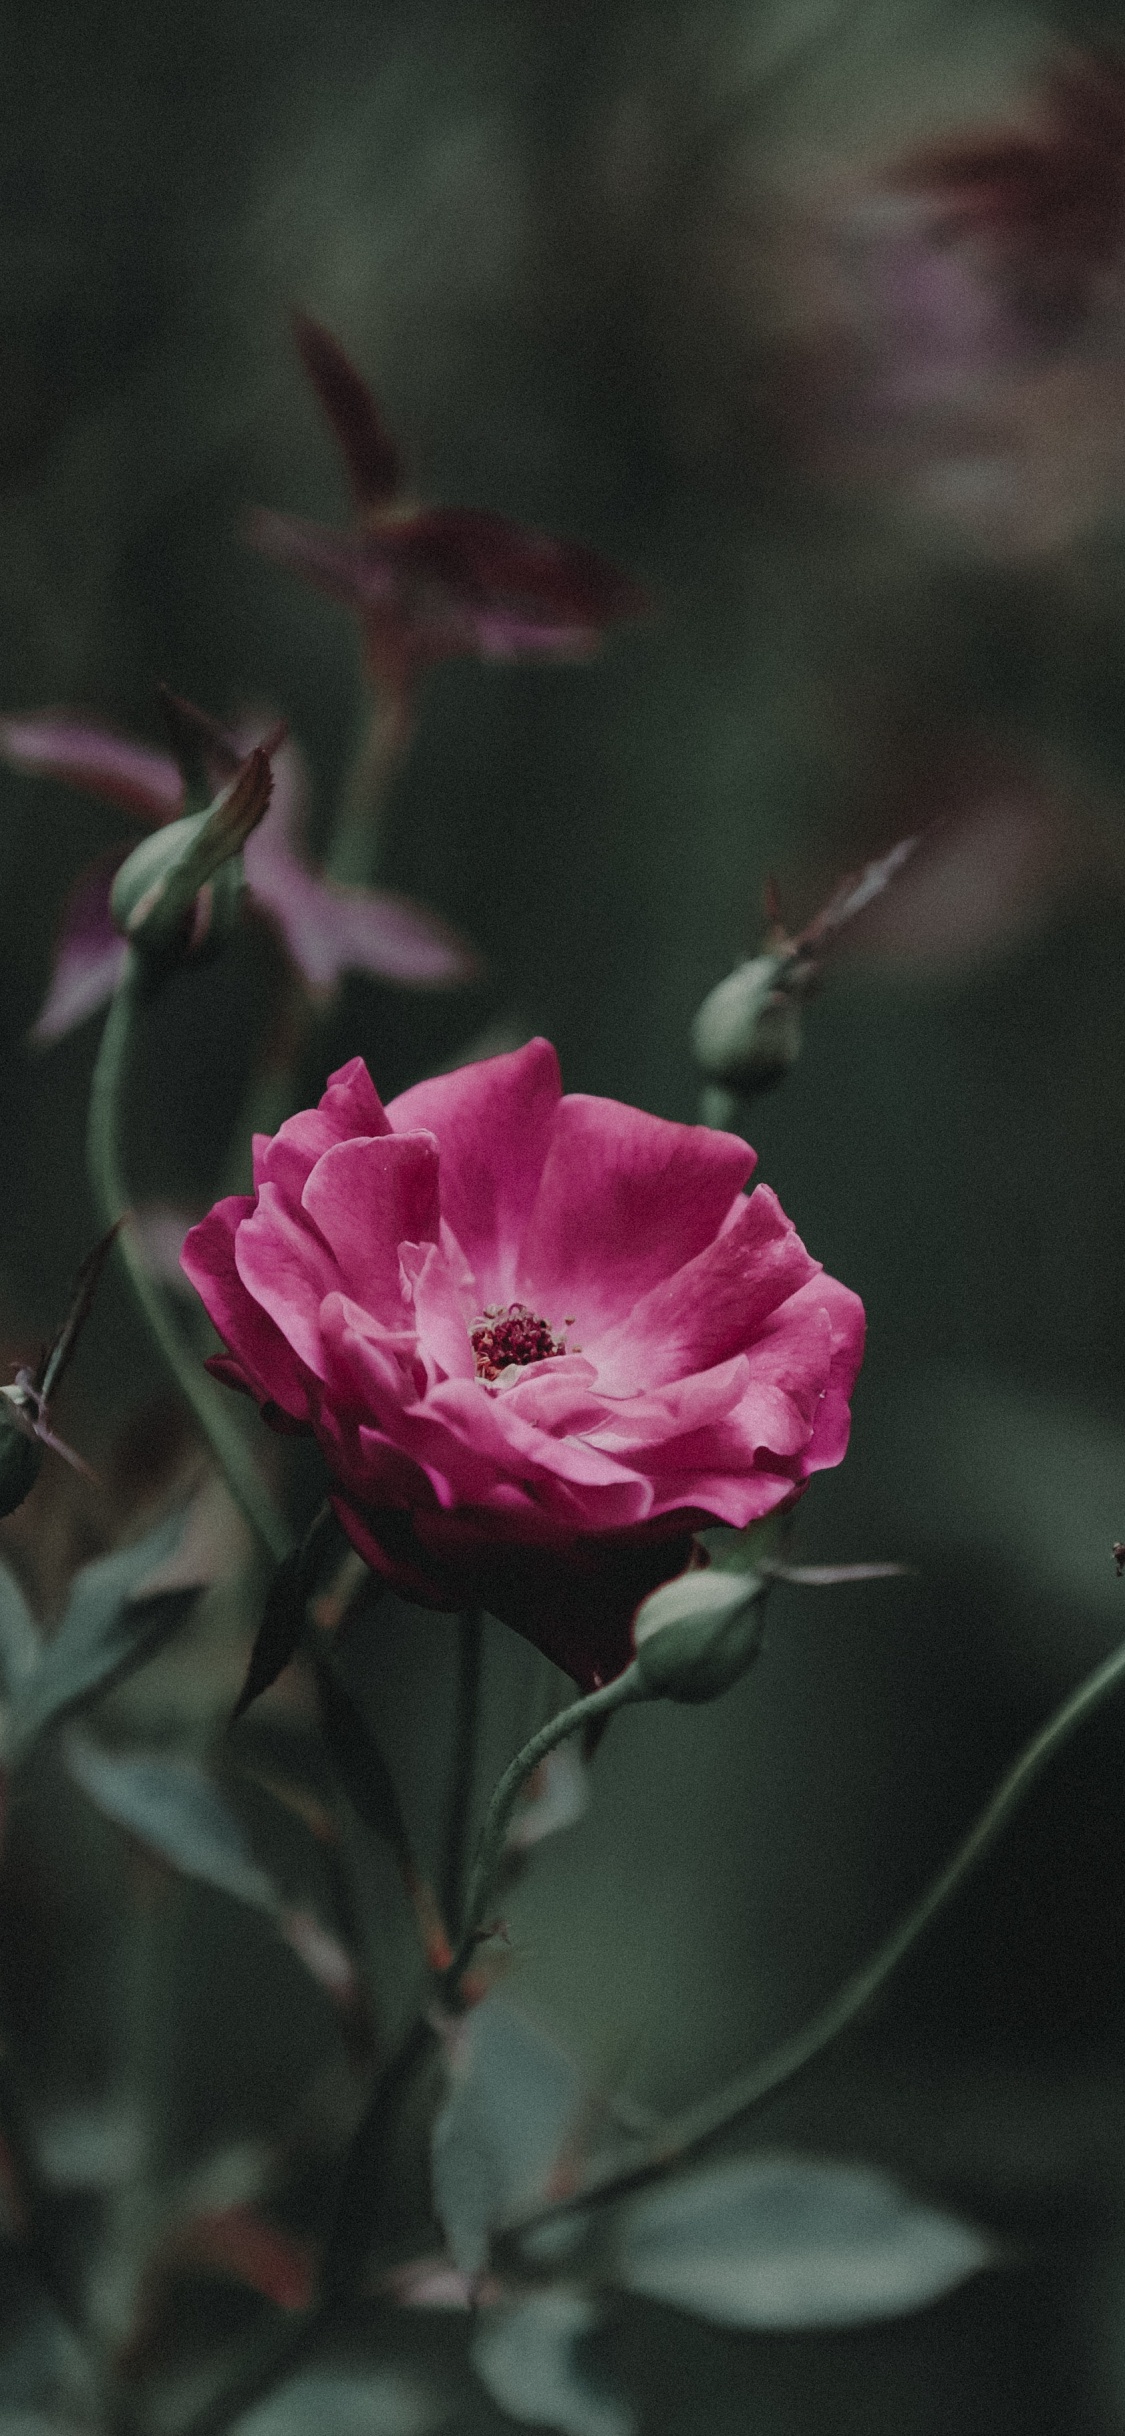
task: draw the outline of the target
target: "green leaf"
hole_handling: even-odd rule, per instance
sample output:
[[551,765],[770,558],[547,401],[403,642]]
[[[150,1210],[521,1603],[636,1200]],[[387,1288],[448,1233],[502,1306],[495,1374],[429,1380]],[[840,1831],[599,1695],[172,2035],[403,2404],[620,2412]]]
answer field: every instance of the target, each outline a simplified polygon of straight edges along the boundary
[[401,1866],[412,1872],[414,1865],[408,1829],[391,1772],[371,1728],[328,1659],[317,1655],[314,1662],[322,1725],[333,1765],[343,1789],[360,1819],[391,1846]]
[[257,1697],[271,1687],[295,1655],[303,1632],[308,1600],[314,1586],[323,1552],[339,1529],[329,1508],[323,1509],[303,1541],[282,1560],[269,1586],[262,1618],[249,1658],[246,1676],[231,1718],[232,1727]]
[[11,1569],[0,1559],[0,1687],[5,1697],[12,1697],[22,1682],[33,1673],[43,1654],[43,1645],[24,1596]]
[[786,2331],[843,2328],[897,2316],[938,2299],[995,2258],[995,2246],[982,2232],[916,2198],[878,2170],[797,2155],[746,2156],[662,2183],[628,2206],[621,2216],[610,2274],[624,2288],[728,2326]]
[[387,2361],[357,2363],[353,2355],[349,2360],[307,2367],[231,2424],[231,2436],[422,2436],[449,2417],[445,2400]]
[[276,1919],[282,1908],[277,1890],[257,1862],[242,1823],[216,1784],[193,1763],[152,1755],[124,1756],[105,1751],[76,1728],[66,1737],[65,1760],[70,1774],[100,1810],[178,1870]]
[[478,2274],[487,2262],[490,2231],[508,2215],[544,2196],[561,2152],[583,2109],[584,2087],[572,2060],[525,2016],[500,1997],[488,1997],[451,2034],[451,2087],[433,2129],[434,2201],[455,2263],[466,2273]]
[[7,1764],[18,1765],[42,1734],[136,1668],[185,1622],[204,1583],[150,1590],[148,1580],[176,1551],[186,1523],[182,1510],[159,1525],[142,1540],[84,1567],[75,1577],[65,1615],[56,1635],[44,1648],[38,1664],[17,1682],[7,1718]]
[[628,2403],[593,2380],[581,2357],[585,2342],[597,2323],[598,2306],[587,2294],[556,2286],[509,2306],[483,2314],[471,2351],[473,2368],[495,2402],[515,2420],[560,2431],[560,2436],[629,2436],[636,2423]]

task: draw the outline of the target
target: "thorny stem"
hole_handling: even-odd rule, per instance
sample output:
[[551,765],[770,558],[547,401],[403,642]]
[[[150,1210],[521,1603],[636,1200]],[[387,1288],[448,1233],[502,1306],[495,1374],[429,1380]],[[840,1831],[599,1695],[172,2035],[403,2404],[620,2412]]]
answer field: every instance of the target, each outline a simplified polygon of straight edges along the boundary
[[565,1708],[528,1741],[502,1775],[492,1797],[474,1863],[459,1942],[441,1986],[448,2002],[455,2002],[459,1983],[476,1945],[491,1899],[510,1821],[525,1782],[548,1753],[569,1736],[632,1701],[645,1697],[643,1683],[635,1660],[618,1678]]
[[235,1499],[268,1556],[276,1565],[289,1553],[293,1541],[262,1480],[238,1424],[196,1358],[185,1345],[160,1289],[147,1270],[129,1223],[129,1201],[120,1159],[120,1109],[131,1053],[135,1015],[146,994],[145,973],[135,950],[130,951],[107,1017],[92,1080],[88,1128],[88,1161],[92,1186],[103,1224],[108,1228],[122,1222],[116,1245],[137,1301],[179,1389],[200,1424]]
[[1056,1754],[1105,1700],[1125,1683],[1125,1643],[1089,1674],[1028,1743],[1001,1780],[989,1803],[948,1861],[880,1946],[808,2023],[715,2093],[671,2118],[625,2162],[599,2169],[564,2199],[528,2213],[504,2227],[497,2255],[513,2248],[521,2237],[590,2204],[610,2201],[634,2192],[709,2145],[716,2137],[745,2119],[823,2053],[857,2019],[994,1844]]

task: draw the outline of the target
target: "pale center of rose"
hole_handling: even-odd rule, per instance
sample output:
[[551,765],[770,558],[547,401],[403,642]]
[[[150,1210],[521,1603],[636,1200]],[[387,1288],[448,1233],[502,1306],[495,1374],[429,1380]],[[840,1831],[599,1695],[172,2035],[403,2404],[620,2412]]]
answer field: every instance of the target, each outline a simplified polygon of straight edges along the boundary
[[547,1322],[522,1303],[514,1302],[506,1306],[490,1306],[471,1327],[470,1336],[474,1351],[477,1376],[487,1383],[494,1382],[512,1368],[521,1368],[539,1360],[559,1356],[570,1350],[564,1338],[556,1336]]

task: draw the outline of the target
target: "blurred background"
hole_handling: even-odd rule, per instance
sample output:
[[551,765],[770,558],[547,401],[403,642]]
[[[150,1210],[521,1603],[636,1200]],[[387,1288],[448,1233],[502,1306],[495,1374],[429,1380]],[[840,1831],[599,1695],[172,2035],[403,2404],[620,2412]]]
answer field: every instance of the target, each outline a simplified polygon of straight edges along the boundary
[[[928,845],[827,969],[797,1069],[750,1119],[764,1175],[819,1258],[865,1297],[870,1333],[849,1458],[801,1507],[802,1559],[901,1558],[910,1579],[825,1594],[778,1592],[758,1670],[714,1709],[631,1715],[615,1727],[586,1818],[545,1850],[515,1901],[513,1989],[618,2094],[663,2109],[738,2067],[826,1995],[954,1843],[1012,1751],[1125,1624],[1111,1553],[1125,1509],[1125,9],[824,0],[198,0],[192,11],[3,2],[0,170],[0,694],[6,710],[75,702],[156,739],[158,678],[228,718],[255,702],[286,713],[312,760],[321,817],[350,753],[362,701],[357,640],[345,615],[250,554],[238,530],[250,502],[340,522],[343,484],[288,335],[294,303],[334,328],[372,381],[422,495],[497,510],[594,545],[646,584],[656,609],[584,667],[442,667],[390,809],[382,871],[479,943],[487,978],[462,994],[418,998],[351,979],[333,1012],[329,1063],[362,1051],[385,1097],[498,1023],[556,1041],[566,1082],[690,1120],[698,1108],[688,1031],[699,999],[759,939],[767,873],[795,925],[863,858],[930,822]],[[1004,2233],[1006,2266],[923,2316],[857,2336],[748,2338],[624,2304],[600,2341],[659,2430],[884,2436],[1125,2430],[1125,1715],[1112,1709],[1081,1736],[871,2020],[754,2127],[754,2137],[891,2163]],[[28,1044],[67,887],[127,826],[93,802],[0,776],[0,1324],[13,1357],[51,1327],[94,1228],[81,1151],[95,1024],[42,1051]],[[155,1025],[131,1140],[138,1190],[197,1209],[213,1194],[278,971],[257,937],[243,959],[191,976]],[[263,2070],[238,1917],[214,1898],[173,2003],[185,2118],[265,2121],[300,2084],[327,2033],[312,1997],[290,1989],[289,2050]],[[94,2071],[65,2025],[96,1950],[97,1838],[80,1866],[26,1819],[3,1915],[9,2001],[46,2077]],[[128,1481],[127,1418],[163,1381],[118,1285],[107,1286],[67,1395],[66,1432]],[[410,1796],[422,1832],[448,1628],[400,1611],[373,1658],[373,1696],[418,1758]],[[486,1649],[492,1760],[515,1746],[533,1662],[496,1627]],[[27,1514],[83,1555],[100,1544],[96,1500],[74,1512],[46,1477]],[[465,2397],[464,2428],[502,2425],[484,2396]],[[30,1581],[29,1522],[4,1531]]]

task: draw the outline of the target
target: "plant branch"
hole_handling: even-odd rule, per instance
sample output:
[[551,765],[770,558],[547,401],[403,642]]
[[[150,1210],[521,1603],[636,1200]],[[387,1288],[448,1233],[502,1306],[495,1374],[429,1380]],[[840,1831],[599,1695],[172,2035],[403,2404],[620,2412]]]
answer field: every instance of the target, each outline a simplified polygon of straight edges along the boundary
[[857,2019],[992,1847],[1054,1757],[1094,1712],[1125,1683],[1125,1648],[1123,1644],[1088,1675],[1030,1740],[1000,1782],[983,1812],[950,1858],[886,1939],[809,2022],[716,2092],[669,2120],[627,2160],[597,2170],[563,2199],[527,2213],[503,2228],[497,2253],[500,2258],[530,2232],[589,2205],[619,2199],[647,2185],[740,2123],[817,2059]]
[[149,988],[137,951],[130,951],[106,1021],[92,1080],[88,1127],[88,1164],[94,1195],[104,1227],[120,1226],[116,1245],[138,1304],[179,1389],[200,1424],[235,1499],[268,1556],[276,1565],[291,1551],[292,1537],[257,1470],[237,1420],[193,1353],[186,1347],[160,1288],[147,1269],[129,1223],[129,1201],[121,1164],[120,1143],[121,1106],[131,1057],[135,1015]]
[[475,1859],[460,1939],[441,1986],[447,2001],[455,2001],[459,1983],[477,1943],[494,1888],[510,1821],[524,1784],[544,1757],[567,1737],[630,1702],[646,1696],[636,1661],[611,1683],[569,1705],[546,1724],[518,1753],[498,1782],[491,1801]]

